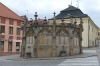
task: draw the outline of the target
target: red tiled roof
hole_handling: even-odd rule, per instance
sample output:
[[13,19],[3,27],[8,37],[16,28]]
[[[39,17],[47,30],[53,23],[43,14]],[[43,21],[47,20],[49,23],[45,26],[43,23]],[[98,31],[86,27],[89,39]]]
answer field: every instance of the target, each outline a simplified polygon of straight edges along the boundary
[[[44,22],[44,19],[42,19],[38,18],[37,22]],[[35,22],[35,20],[32,21]]]
[[23,20],[19,17],[21,16],[19,16],[7,7],[0,2],[0,16],[3,17],[15,19],[19,20]]

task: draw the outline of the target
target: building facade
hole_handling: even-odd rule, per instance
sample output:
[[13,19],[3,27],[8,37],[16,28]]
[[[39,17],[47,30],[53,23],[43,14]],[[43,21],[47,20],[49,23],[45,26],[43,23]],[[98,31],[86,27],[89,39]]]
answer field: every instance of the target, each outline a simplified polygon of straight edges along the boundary
[[[76,20],[77,24],[79,24],[80,20],[81,17],[83,21],[83,27],[84,31],[82,33],[83,41],[82,42],[82,46],[85,47],[91,47],[98,46],[98,30],[99,28],[92,20],[88,15],[83,13],[80,9],[75,7],[71,5],[69,5],[69,7],[61,11],[60,12],[56,17],[56,21],[57,23],[61,23],[60,19],[62,19],[62,17],[65,21],[65,23],[71,23],[70,18],[69,20],[69,15],[73,16],[72,17],[72,22],[75,22]],[[53,19],[49,19],[49,23],[52,23]]]
[[62,19],[60,24],[56,23],[55,14],[54,12],[54,18],[52,23],[47,23],[45,18],[44,22],[37,22],[37,16],[38,16],[36,12],[35,15],[35,22],[32,22],[32,21],[28,24],[26,24],[25,20],[27,19],[24,19],[22,27],[23,33],[22,46],[21,57],[37,57],[35,58],[43,57],[41,58],[46,57],[54,57],[69,56],[79,54],[83,53],[82,52],[82,37],[83,25],[82,25],[83,23],[81,17],[80,19],[80,23],[77,25],[76,26],[77,22],[71,23],[64,23],[64,20]]
[[98,41],[99,39],[98,43],[100,46],[100,29],[99,27],[98,36]]
[[0,2],[0,54],[13,54],[20,53],[21,49],[20,50],[21,46],[22,40],[21,41],[22,33],[20,29],[21,24],[21,20],[20,16],[19,16],[15,13]]

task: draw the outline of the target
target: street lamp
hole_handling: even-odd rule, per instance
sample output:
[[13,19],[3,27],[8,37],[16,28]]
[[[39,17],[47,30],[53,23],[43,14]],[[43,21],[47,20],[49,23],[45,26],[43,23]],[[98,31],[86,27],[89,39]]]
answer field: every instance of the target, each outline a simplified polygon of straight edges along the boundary
[[5,34],[3,32],[2,34],[1,28],[1,24],[0,27],[0,45],[1,43],[1,35]]

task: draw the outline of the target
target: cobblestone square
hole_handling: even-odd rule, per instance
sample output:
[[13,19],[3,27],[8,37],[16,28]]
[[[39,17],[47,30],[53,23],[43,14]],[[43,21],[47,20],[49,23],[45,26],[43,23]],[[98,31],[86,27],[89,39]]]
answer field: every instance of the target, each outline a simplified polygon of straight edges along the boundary
[[[87,57],[79,58],[63,59],[60,59],[56,60],[58,59],[52,60],[26,60],[24,61],[20,60],[7,60],[7,58],[16,58],[16,59],[18,58],[16,57],[20,55],[8,55],[10,56],[0,56],[0,66],[100,66],[98,65],[99,61],[98,63],[98,57],[96,56]],[[82,52],[85,53],[91,53],[89,54],[93,53],[97,53],[95,49],[86,49]]]

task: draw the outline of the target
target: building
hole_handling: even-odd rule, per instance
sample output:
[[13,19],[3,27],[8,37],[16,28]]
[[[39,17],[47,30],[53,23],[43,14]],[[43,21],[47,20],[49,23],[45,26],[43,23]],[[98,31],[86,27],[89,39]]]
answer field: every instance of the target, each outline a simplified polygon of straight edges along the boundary
[[[66,23],[75,22],[76,21],[78,25],[80,21],[80,18],[82,18],[83,22],[83,27],[84,31],[82,33],[83,41],[82,42],[82,46],[85,47],[91,47],[98,46],[98,38],[97,40],[98,36],[98,30],[99,28],[88,15],[83,13],[80,9],[75,7],[71,5],[69,5],[68,8],[65,9],[61,11],[60,12],[56,17],[56,21],[57,23],[61,23],[60,19],[61,21],[62,17],[64,19]],[[49,19],[49,22],[52,23],[53,19]],[[70,21],[69,16],[70,14],[72,17],[72,18]]]
[[99,39],[98,43],[100,46],[100,29],[99,27],[98,36],[98,41]]
[[21,48],[20,50],[21,47],[20,47],[22,43],[21,36],[22,38],[22,32],[20,31],[21,21],[21,17],[19,16],[7,7],[0,2],[0,54],[13,54],[20,53]]
[[38,16],[36,12],[35,14],[35,18],[34,22],[32,22],[33,20],[29,23],[27,25],[25,20],[27,19],[24,16],[23,19],[24,17],[22,28],[23,32],[22,47],[21,53],[21,57],[37,57],[35,58],[43,57],[41,58],[48,57],[54,57],[69,56],[79,54],[83,53],[82,52],[82,37],[83,25],[81,17],[80,20],[81,20],[79,24],[76,23],[78,22],[70,23],[64,23],[64,20],[63,19],[61,20],[62,22],[58,24],[57,22],[56,24],[55,16],[55,12],[54,14],[54,18],[52,23],[48,23],[46,19],[45,18],[44,22],[38,22],[37,17]]

